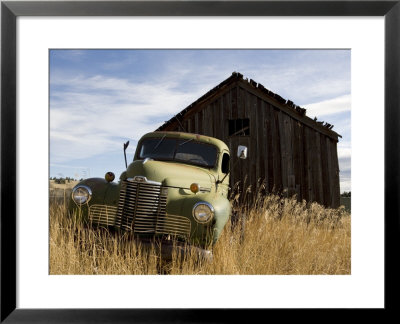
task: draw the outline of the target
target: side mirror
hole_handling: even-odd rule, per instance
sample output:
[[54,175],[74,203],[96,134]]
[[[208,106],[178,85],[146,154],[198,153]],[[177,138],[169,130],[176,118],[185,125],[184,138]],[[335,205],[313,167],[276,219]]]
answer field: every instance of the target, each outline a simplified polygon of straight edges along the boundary
[[241,159],[246,159],[247,157],[247,148],[248,147],[239,145],[238,148],[237,153],[237,157]]
[[129,145],[129,141],[127,141],[127,142],[123,144],[124,155],[126,168],[127,168],[127,161],[126,154],[126,150]]

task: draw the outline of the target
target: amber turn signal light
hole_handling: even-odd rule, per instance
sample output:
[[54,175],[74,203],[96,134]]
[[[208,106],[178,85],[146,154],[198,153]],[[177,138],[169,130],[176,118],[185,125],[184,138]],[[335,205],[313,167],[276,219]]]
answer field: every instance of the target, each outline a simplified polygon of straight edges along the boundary
[[200,189],[198,184],[196,183],[192,183],[190,186],[190,190],[194,193],[195,193],[199,192],[199,188]]

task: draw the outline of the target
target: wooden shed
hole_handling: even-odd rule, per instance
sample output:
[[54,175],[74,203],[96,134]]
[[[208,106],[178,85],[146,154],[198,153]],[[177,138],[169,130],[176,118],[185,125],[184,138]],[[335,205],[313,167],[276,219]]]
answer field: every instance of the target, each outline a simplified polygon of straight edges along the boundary
[[[332,125],[308,117],[304,109],[268,90],[263,85],[252,80],[244,79],[242,74],[235,72],[231,76],[159,127],[156,131],[182,131],[215,137],[224,141],[231,149],[232,167],[229,184],[242,192],[247,191],[250,197],[261,189],[266,193],[279,193],[290,196],[296,194],[300,200],[304,199],[309,202],[315,201],[326,206],[336,208],[340,203],[339,172],[337,149],[338,138],[342,137],[332,130]],[[248,159],[237,161],[236,152],[238,145],[248,146]]]

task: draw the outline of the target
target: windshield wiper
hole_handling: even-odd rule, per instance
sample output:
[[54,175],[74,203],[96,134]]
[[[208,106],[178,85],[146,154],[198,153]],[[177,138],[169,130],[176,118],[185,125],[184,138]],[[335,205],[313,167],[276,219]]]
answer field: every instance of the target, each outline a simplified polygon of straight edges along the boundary
[[179,146],[181,146],[189,142],[195,140],[193,139],[193,138],[186,141],[179,144]]
[[166,136],[167,135],[164,135],[153,149],[151,153],[149,154],[152,154],[159,146]]

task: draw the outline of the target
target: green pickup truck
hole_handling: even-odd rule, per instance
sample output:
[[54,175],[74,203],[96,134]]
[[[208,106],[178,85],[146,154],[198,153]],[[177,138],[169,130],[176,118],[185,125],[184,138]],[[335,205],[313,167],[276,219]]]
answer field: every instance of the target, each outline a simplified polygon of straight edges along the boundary
[[[215,138],[194,134],[175,132],[153,132],[145,135],[139,140],[133,161],[120,176],[118,183],[114,182],[114,174],[108,171],[104,178],[91,178],[83,180],[73,188],[69,206],[70,213],[79,213],[84,220],[95,226],[105,227],[119,231],[129,231],[145,245],[155,241],[161,242],[163,256],[170,254],[172,250],[172,244],[193,247],[206,257],[212,256],[211,248],[218,239],[231,214],[231,206],[228,198],[230,153],[226,144]],[[238,146],[238,157],[247,158],[247,148],[243,146]],[[127,146],[124,144],[124,153]]]

